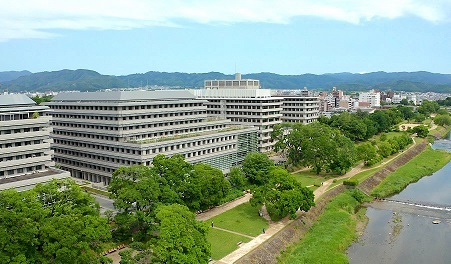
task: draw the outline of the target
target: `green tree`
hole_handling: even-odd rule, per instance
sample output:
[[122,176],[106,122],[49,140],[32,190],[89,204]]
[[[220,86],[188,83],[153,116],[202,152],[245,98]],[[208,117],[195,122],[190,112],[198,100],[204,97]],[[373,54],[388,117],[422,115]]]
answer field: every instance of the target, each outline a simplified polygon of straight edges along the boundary
[[371,161],[377,158],[377,148],[370,143],[368,142],[362,144],[357,147],[358,158],[361,160],[363,160],[365,165],[369,165]]
[[414,113],[414,118],[413,116],[414,121],[419,122],[419,123],[424,121],[426,118],[427,117],[423,114],[416,112],[418,113]]
[[348,170],[350,165],[355,161],[356,155],[354,146],[350,140],[341,134],[338,129],[333,129],[327,125],[317,122],[306,125],[293,125],[289,132],[282,135],[275,133],[273,136],[281,142],[278,146],[279,151],[281,148],[288,153],[288,161],[293,164],[297,165],[310,166],[318,174],[322,171],[326,170],[343,171]]
[[222,198],[226,196],[230,188],[230,184],[225,178],[221,171],[205,164],[192,165],[185,161],[182,155],[175,155],[169,158],[159,154],[153,161],[154,167],[150,168],[143,165],[135,165],[128,167],[120,167],[114,173],[110,184],[108,188],[111,193],[111,198],[115,200],[114,204],[120,211],[115,218],[117,226],[114,233],[115,238],[122,240],[134,235],[139,240],[145,239],[148,233],[155,231],[155,211],[158,206],[178,203],[186,206],[193,211],[204,210],[219,204]]
[[429,133],[428,127],[427,126],[419,125],[421,126],[417,126],[412,129],[412,132],[417,134],[417,136],[423,138],[427,137],[427,136]]
[[35,103],[39,105],[43,102],[50,102],[52,100],[53,96],[54,95],[45,95],[41,97],[38,95],[36,96],[31,98],[31,99],[36,102]]
[[365,139],[369,139],[370,138],[378,133],[378,127],[374,121],[368,117],[367,117],[363,119],[363,121],[365,124],[367,128],[367,131]]
[[245,186],[246,184],[246,178],[243,171],[238,167],[232,167],[227,177],[232,187],[239,189]]
[[392,124],[392,120],[390,120],[390,117],[387,111],[377,110],[375,112],[369,115],[369,118],[375,123],[373,123],[377,129],[377,133],[384,132],[389,132]]
[[340,113],[342,114],[332,116],[329,125],[340,130],[342,134],[354,141],[362,141],[366,139],[367,131],[367,126],[364,121],[360,117],[355,114],[351,114],[347,112]]
[[400,136],[399,136],[392,138],[396,140],[400,150],[402,150],[406,148],[407,146],[413,142],[412,138],[406,133],[404,133]]
[[272,219],[279,219],[289,215],[291,219],[295,219],[297,210],[308,211],[314,204],[314,196],[311,190],[301,185],[295,178],[284,169],[280,167],[272,167],[269,172],[269,180],[266,184],[256,187],[253,191],[253,196],[251,199],[251,204],[255,206],[258,205],[265,205]]
[[156,216],[159,231],[158,238],[154,244],[153,248],[156,258],[162,263],[178,263],[182,264],[189,263],[208,263],[211,255],[210,243],[207,240],[208,227],[203,223],[196,220],[194,215],[186,206],[175,204],[170,205],[163,205],[158,208]]
[[392,150],[391,154],[394,154],[400,151],[401,150],[401,146],[399,144],[397,139],[395,138],[390,138],[388,141],[388,143],[390,143]]
[[407,99],[402,99],[400,102],[401,105],[409,105],[409,103]]
[[402,106],[398,106],[397,109],[402,113],[403,117],[405,120],[409,120],[413,118],[414,117],[414,113],[412,109],[412,107]]
[[251,184],[255,184],[260,185],[265,183],[269,180],[268,175],[269,170],[274,166],[274,162],[268,158],[266,154],[254,152],[255,153],[249,153],[245,158],[242,164],[242,169],[246,177]]
[[451,116],[450,118],[449,114],[438,114],[434,119],[434,123],[441,126],[446,126],[451,125]]
[[0,263],[102,263],[104,258],[99,256],[100,244],[110,239],[111,235],[106,218],[100,216],[98,206],[92,197],[71,180],[54,180],[47,184],[39,184],[32,190],[20,192],[9,190],[0,192],[0,248]]
[[384,158],[385,158],[391,155],[392,153],[392,148],[391,144],[387,141],[382,141],[377,145],[378,147],[378,154]]
[[339,135],[335,135],[335,143],[337,147],[335,152],[331,153],[331,160],[328,169],[337,173],[344,173],[352,167],[357,160],[357,152],[354,143],[350,139],[345,136],[337,134]]
[[[205,164],[200,163],[194,165],[194,169],[193,173],[199,180],[198,188],[199,188],[201,195],[199,202],[199,209],[204,210],[220,204],[221,199],[227,195],[231,186],[224,176],[221,170],[217,169]],[[194,207],[191,208],[195,209]]]
[[156,226],[153,225],[155,210],[160,203],[165,200],[162,196],[171,195],[171,193],[163,193],[161,180],[152,169],[143,165],[134,165],[129,167],[121,167],[114,171],[108,189],[111,193],[110,198],[114,199],[114,205],[119,211],[115,217],[116,227],[114,234],[115,238],[119,240],[126,239],[134,234],[138,234],[138,240],[144,239],[148,231]]
[[435,101],[433,101],[423,100],[422,104],[417,108],[417,111],[422,114],[428,117],[433,113],[436,113],[440,108],[439,104]]
[[437,112],[438,115],[449,115],[449,114],[448,110],[440,108]]

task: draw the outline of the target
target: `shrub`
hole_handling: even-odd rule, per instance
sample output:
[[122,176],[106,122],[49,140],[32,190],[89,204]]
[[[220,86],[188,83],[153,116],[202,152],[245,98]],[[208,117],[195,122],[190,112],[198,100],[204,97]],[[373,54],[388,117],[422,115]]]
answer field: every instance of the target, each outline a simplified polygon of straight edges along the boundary
[[36,119],[40,117],[40,114],[38,112],[34,112],[31,117],[32,119]]
[[358,201],[360,203],[362,203],[366,197],[364,193],[361,191],[357,189],[354,190],[353,189],[351,193],[350,193],[352,197]]
[[352,180],[345,180],[343,183],[343,185],[350,186],[357,186],[359,182],[357,182],[359,181],[354,179]]

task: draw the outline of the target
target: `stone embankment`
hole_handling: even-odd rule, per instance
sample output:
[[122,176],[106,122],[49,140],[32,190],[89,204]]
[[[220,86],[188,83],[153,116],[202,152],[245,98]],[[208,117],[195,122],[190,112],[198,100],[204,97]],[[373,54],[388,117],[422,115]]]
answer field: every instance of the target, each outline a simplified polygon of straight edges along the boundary
[[[282,251],[292,244],[298,242],[305,234],[321,214],[329,201],[346,189],[346,186],[340,185],[322,195],[321,199],[317,201],[315,206],[311,208],[308,212],[301,213],[299,217],[269,239],[262,243],[255,249],[235,262],[239,264],[255,263],[262,264],[268,264],[277,263],[277,259]],[[378,185],[386,176],[413,158],[426,148],[427,144],[426,142],[422,142],[409,149],[402,155],[369,178],[359,184],[357,187],[367,194],[370,194],[374,187]]]
[[384,179],[391,173],[398,169],[424,150],[428,144],[426,142],[422,142],[409,149],[405,153],[377,172],[370,177],[363,181],[357,187],[366,194],[369,195],[374,188]]

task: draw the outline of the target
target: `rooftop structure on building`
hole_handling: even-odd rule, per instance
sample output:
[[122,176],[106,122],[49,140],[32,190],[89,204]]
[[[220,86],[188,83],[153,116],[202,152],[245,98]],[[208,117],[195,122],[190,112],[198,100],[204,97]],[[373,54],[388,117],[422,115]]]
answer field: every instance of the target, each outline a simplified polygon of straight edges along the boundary
[[236,73],[235,78],[234,80],[205,80],[204,83],[204,88],[207,89],[260,89],[260,82],[259,80],[247,79],[242,79],[240,73]]
[[154,157],[159,154],[170,156],[181,153],[189,163],[206,163],[225,171],[240,163],[249,152],[257,151],[257,127],[236,125],[224,118],[207,118],[207,100],[197,100],[190,92],[183,90],[165,90],[163,91],[116,91],[104,92],[59,94],[53,98],[52,102],[46,103],[52,110],[55,160],[63,168],[70,171],[72,176],[95,182],[109,183],[113,172],[121,166],[140,164],[150,166]]
[[51,117],[47,115],[49,110],[47,106],[36,105],[35,102],[25,95],[21,94],[5,94],[0,95],[0,190],[14,188],[18,190],[24,190],[29,189],[39,183],[43,183],[55,179],[68,178],[70,173],[51,167],[55,164],[52,160],[52,152],[50,148],[50,123]]

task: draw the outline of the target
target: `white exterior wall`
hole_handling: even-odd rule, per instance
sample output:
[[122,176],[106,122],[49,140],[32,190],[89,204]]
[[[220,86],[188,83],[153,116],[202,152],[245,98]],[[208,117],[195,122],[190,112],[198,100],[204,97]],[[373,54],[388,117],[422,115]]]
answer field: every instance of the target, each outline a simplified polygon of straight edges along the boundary
[[360,92],[359,95],[359,101],[362,102],[366,102],[370,103],[370,106],[373,107],[380,107],[380,92]]
[[[49,140],[50,131],[49,126],[50,120],[50,116],[43,116],[33,119],[28,112],[33,111],[32,107],[15,108],[11,115],[12,120],[4,121],[0,121],[0,178],[15,177],[42,170],[54,165],[51,159],[53,153],[50,148],[50,138]],[[35,110],[44,113],[42,108],[35,107]],[[8,113],[3,110],[1,113],[4,118]],[[29,116],[29,118],[24,117]]]

